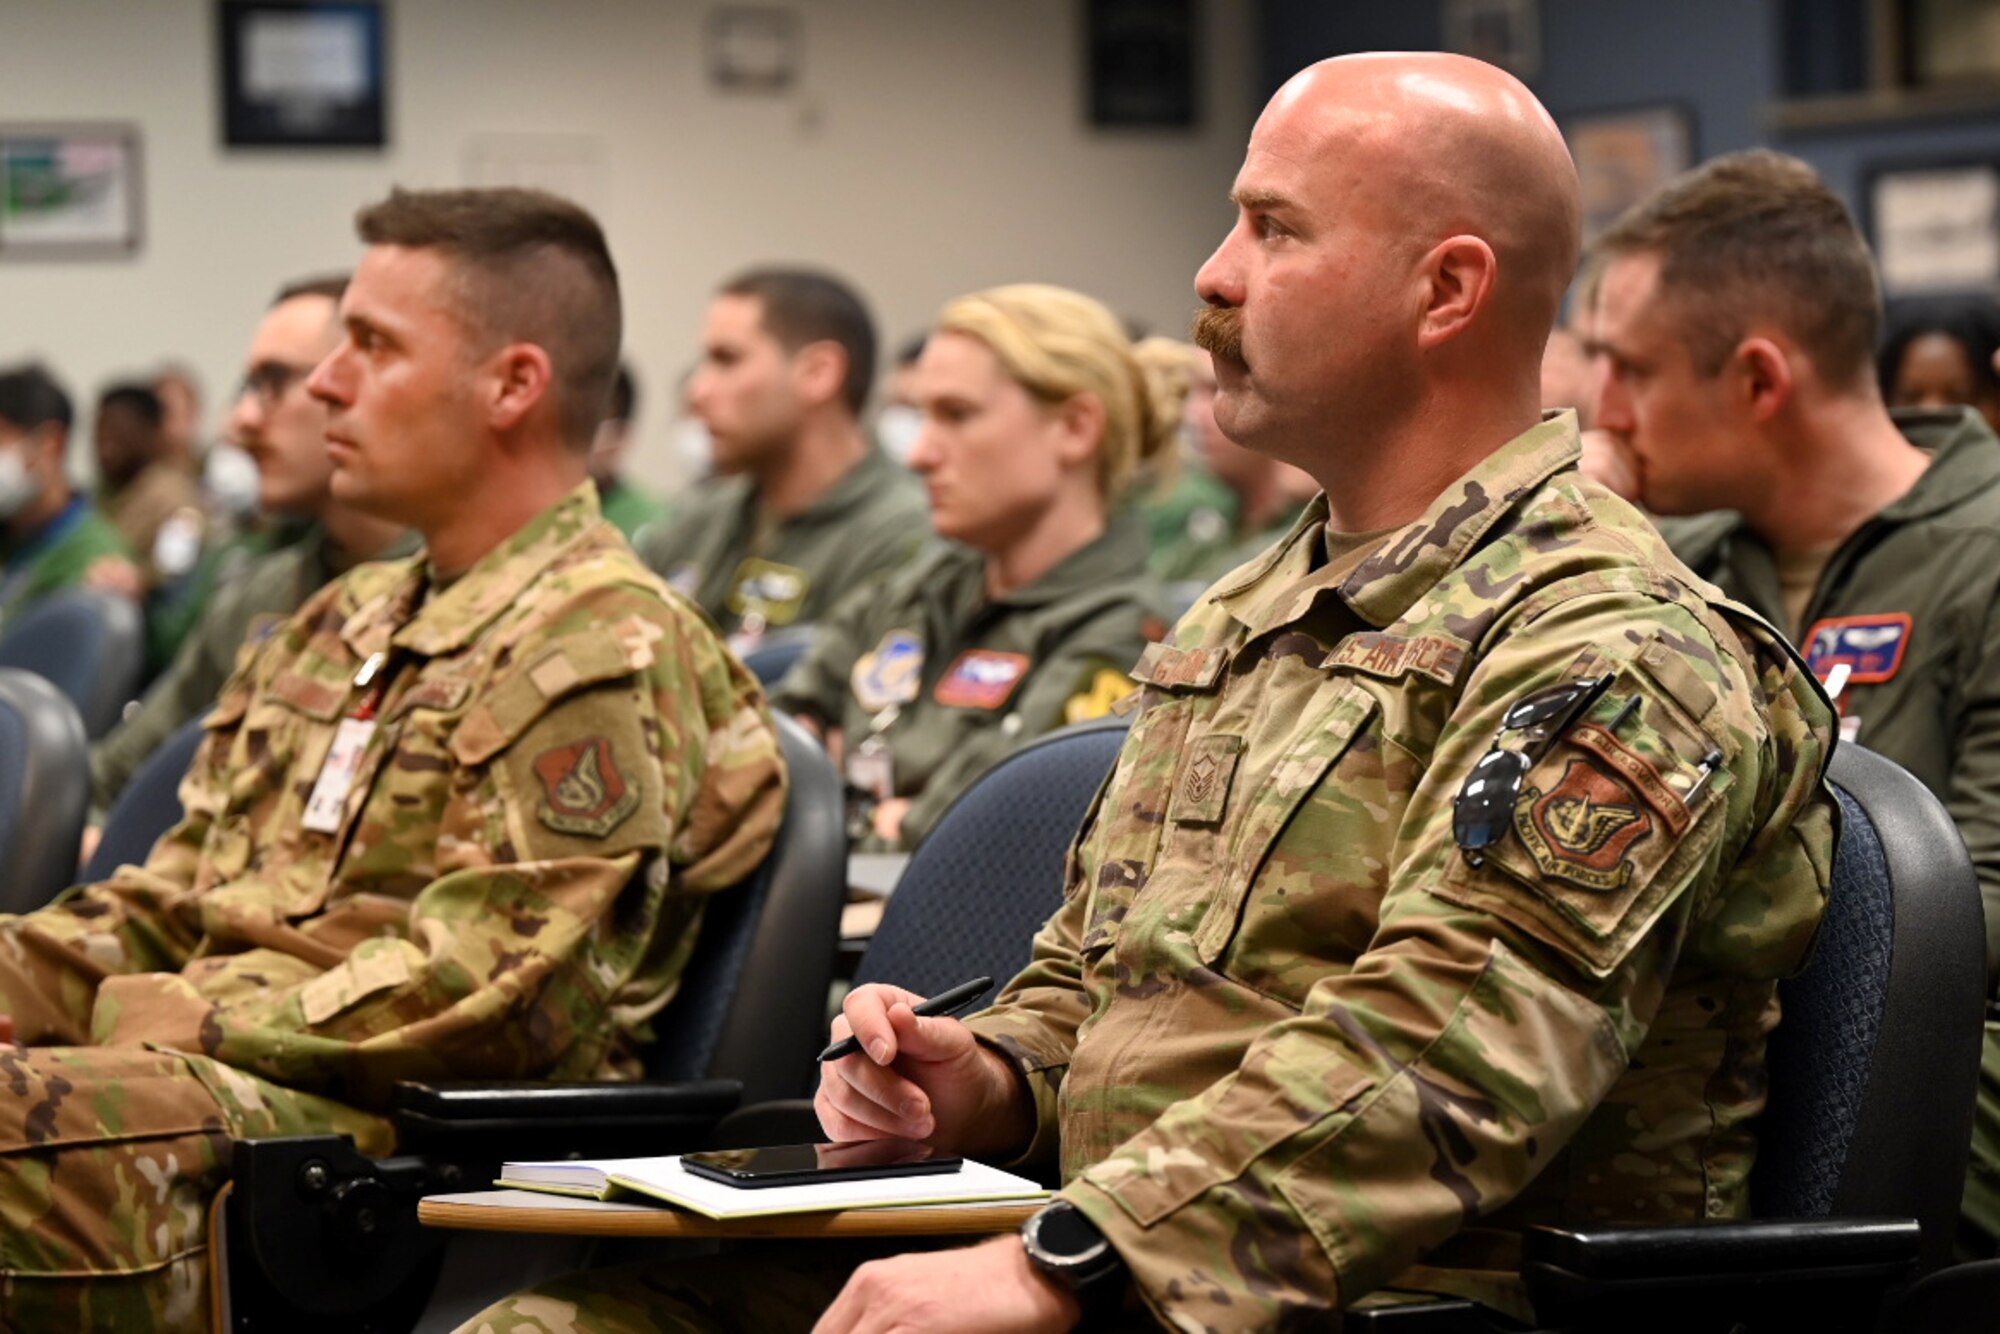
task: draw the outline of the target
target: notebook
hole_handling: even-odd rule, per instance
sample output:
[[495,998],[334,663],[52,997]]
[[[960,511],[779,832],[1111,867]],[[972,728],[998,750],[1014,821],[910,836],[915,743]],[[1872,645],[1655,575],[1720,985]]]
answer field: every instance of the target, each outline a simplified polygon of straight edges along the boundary
[[747,1189],[700,1177],[682,1170],[678,1155],[647,1158],[504,1163],[497,1186],[603,1200],[641,1196],[675,1205],[717,1220],[844,1210],[1045,1199],[1052,1193],[1032,1181],[967,1159],[958,1172]]

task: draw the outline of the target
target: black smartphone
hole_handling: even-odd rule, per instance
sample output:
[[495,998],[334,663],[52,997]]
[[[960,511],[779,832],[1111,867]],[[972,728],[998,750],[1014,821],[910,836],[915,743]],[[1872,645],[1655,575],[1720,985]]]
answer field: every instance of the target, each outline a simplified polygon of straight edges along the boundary
[[681,1165],[693,1174],[741,1188],[758,1188],[903,1176],[951,1173],[960,1170],[962,1158],[938,1154],[929,1146],[915,1141],[888,1139],[839,1143],[803,1144],[682,1154]]

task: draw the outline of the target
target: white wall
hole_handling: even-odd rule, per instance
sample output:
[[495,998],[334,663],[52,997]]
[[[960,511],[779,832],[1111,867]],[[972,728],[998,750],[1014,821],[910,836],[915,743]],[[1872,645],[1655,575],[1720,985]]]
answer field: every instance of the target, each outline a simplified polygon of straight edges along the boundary
[[804,75],[794,92],[774,97],[725,93],[708,84],[700,35],[709,4],[680,0],[389,0],[390,145],[385,151],[224,151],[219,141],[212,0],[0,0],[0,120],[134,121],[144,131],[146,235],[142,254],[129,261],[0,263],[0,362],[40,355],[68,382],[82,410],[107,378],[147,370],[168,354],[189,360],[206,380],[214,423],[255,317],[281,280],[354,262],[351,214],[395,185],[465,185],[496,142],[582,157],[579,194],[605,224],[624,279],[628,350],[642,379],[640,474],[670,479],[664,428],[671,384],[692,358],[707,291],[729,271],[756,261],[805,259],[847,273],[871,298],[887,347],[922,327],[946,297],[995,282],[1038,278],[1079,287],[1165,332],[1185,328],[1193,273],[1228,221],[1224,195],[1248,133],[1252,36],[1248,4],[1209,0],[1201,72],[1204,122],[1197,132],[1097,132],[1085,124],[1078,0],[793,0],[804,30]]

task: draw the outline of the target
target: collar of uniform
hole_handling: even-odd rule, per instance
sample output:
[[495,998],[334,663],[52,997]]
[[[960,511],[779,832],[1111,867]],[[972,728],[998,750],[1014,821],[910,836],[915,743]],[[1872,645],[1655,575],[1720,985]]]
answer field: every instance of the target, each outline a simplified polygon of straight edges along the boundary
[[[1365,620],[1379,628],[1394,623],[1447,574],[1523,498],[1556,473],[1574,467],[1581,454],[1580,434],[1573,410],[1547,414],[1543,421],[1501,446],[1438,496],[1418,520],[1390,534],[1338,587],[1339,595]],[[1217,594],[1217,602],[1251,630],[1286,623],[1302,616],[1324,589],[1324,581],[1309,578],[1319,555],[1320,529],[1330,513],[1323,493],[1306,508],[1281,544],[1249,567],[1243,579]]]
[[1120,505],[1108,515],[1106,529],[1097,538],[1064,558],[1037,580],[994,600],[996,604],[1014,607],[1046,606],[1070,597],[1083,590],[1114,581],[1130,581],[1133,572],[1145,568],[1148,539],[1145,517],[1134,507]]
[[[848,511],[864,503],[878,491],[892,482],[900,467],[878,446],[870,443],[859,461],[816,501],[804,510],[784,519],[784,525],[810,525],[835,523],[844,519]],[[754,521],[755,490],[747,485],[743,495],[743,515],[745,524]]]
[[1909,441],[1933,454],[1932,462],[1910,491],[1883,509],[1878,518],[1888,522],[1901,522],[1924,517],[1955,507],[2000,481],[2000,441],[1974,409],[1963,407],[1937,410],[1898,409],[1891,412],[1892,420]]
[[343,638],[362,658],[385,647],[379,641],[387,629],[390,643],[427,657],[452,652],[472,642],[498,614],[514,603],[543,572],[596,526],[601,516],[594,487],[586,480],[495,548],[441,591],[431,588],[425,563],[420,559],[409,560],[404,577],[380,597],[359,608],[343,627]]

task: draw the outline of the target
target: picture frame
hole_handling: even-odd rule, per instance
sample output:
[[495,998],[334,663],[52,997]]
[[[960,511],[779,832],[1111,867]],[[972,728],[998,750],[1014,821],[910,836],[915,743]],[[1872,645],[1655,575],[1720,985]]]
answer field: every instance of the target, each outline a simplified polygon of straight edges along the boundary
[[1691,109],[1682,103],[1655,103],[1576,115],[1565,119],[1562,128],[1578,170],[1582,198],[1586,244],[1596,238],[1630,208],[1694,165],[1698,158],[1695,119]]
[[1526,82],[1540,76],[1542,60],[1540,13],[1540,0],[1444,0],[1441,19],[1445,49],[1485,61],[1511,73]]
[[1085,7],[1085,74],[1088,123],[1093,127],[1111,129],[1192,129],[1200,122],[1200,95],[1197,53],[1201,16],[1196,0],[1089,0]]
[[126,123],[0,124],[0,260],[41,259],[128,259],[139,253],[143,242],[143,180],[141,134],[136,125]]
[[386,16],[382,0],[218,0],[217,19],[223,143],[229,148],[379,148],[387,143],[387,49]]
[[716,87],[730,92],[776,94],[790,90],[798,80],[802,64],[804,43],[799,14],[789,9],[770,5],[722,4],[711,9],[704,24],[709,81]]
[[1955,158],[1880,163],[1864,168],[1861,208],[1863,226],[1875,251],[1885,299],[2000,292],[2000,158]]

